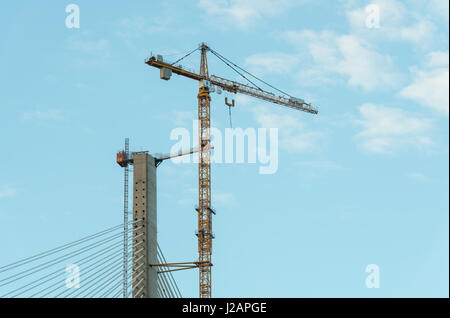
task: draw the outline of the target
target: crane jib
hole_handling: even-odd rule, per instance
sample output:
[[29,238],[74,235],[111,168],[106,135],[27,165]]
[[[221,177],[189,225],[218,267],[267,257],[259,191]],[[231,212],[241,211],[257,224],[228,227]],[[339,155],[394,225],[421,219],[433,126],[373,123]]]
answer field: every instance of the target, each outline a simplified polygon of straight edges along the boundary
[[[158,61],[155,57],[152,57],[145,62],[150,66],[162,69],[166,69],[178,75],[181,75],[198,81],[209,80],[211,84],[222,88],[222,89],[231,93],[240,93],[258,98],[277,104],[291,108],[314,114],[318,114],[318,110],[314,108],[309,104],[300,99],[294,98],[290,98],[283,96],[277,96],[270,92],[265,91],[234,81],[222,78],[218,76],[212,75],[208,78],[181,68],[162,61]],[[162,79],[168,79],[167,77]]]

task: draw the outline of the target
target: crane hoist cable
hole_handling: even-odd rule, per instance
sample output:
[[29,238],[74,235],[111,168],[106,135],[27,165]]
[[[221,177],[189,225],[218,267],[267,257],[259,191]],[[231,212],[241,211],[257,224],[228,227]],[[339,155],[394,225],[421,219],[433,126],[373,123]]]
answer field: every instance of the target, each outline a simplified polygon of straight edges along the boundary
[[[221,58],[238,68],[249,75],[263,83],[268,86],[287,96],[292,97],[292,96],[268,83],[254,75],[242,68],[237,65],[228,59],[223,56],[219,53],[210,48],[209,49],[210,51],[219,58]],[[252,84],[254,85],[261,90],[260,88],[253,83]]]

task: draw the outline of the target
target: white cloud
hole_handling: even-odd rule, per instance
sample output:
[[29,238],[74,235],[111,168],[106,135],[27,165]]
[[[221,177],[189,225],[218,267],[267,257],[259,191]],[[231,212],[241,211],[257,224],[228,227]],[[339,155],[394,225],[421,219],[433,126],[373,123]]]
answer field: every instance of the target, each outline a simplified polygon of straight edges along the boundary
[[287,40],[298,48],[300,52],[308,52],[306,58],[310,58],[311,62],[306,71],[300,72],[300,79],[309,78],[314,75],[323,79],[319,80],[312,78],[312,80],[320,83],[324,81],[331,81],[330,77],[338,75],[343,76],[347,79],[349,85],[359,87],[367,91],[376,89],[396,86],[399,80],[399,76],[394,70],[394,64],[391,58],[379,53],[367,42],[353,35],[338,35],[333,32],[327,31],[317,32],[309,30],[305,30],[297,32],[290,31],[284,34]]
[[323,137],[323,132],[309,130],[301,120],[292,115],[276,113],[268,110],[266,107],[258,107],[253,110],[255,120],[263,127],[268,128],[278,128],[279,142],[279,147],[289,152],[295,153],[310,152],[315,150],[318,148],[319,142]]
[[[198,189],[193,187],[183,188],[182,195],[177,195],[177,203],[180,205],[188,205],[192,207],[195,203],[195,199],[198,195]],[[167,165],[166,170],[173,170],[169,173],[176,175],[178,175],[178,169],[173,169],[173,167]],[[166,196],[172,198],[172,195],[166,194]]]
[[428,68],[425,70],[420,70],[416,67],[411,69],[414,78],[412,83],[399,92],[399,96],[411,99],[423,105],[432,108],[438,112],[448,116],[449,112],[449,72],[448,63],[449,53],[447,52],[436,51],[429,54],[425,64]]
[[431,0],[427,1],[427,7],[433,14],[442,19],[443,22],[447,24],[447,28],[448,28],[449,14],[449,1],[447,0]]
[[[166,15],[164,16],[159,16],[149,19],[145,18],[142,16],[129,17],[121,19],[118,23],[118,30],[117,34],[124,38],[135,38],[147,35],[173,31],[172,27],[175,21],[173,17]],[[183,30],[175,30],[178,32],[183,32]]]
[[246,58],[245,63],[250,69],[251,72],[261,75],[268,73],[282,74],[286,74],[290,73],[295,66],[300,62],[298,56],[277,52],[271,53],[265,53],[257,54],[250,56]]
[[240,94],[236,94],[234,98],[236,102],[237,105],[243,105],[247,106],[252,104],[254,101],[254,97],[253,97],[246,95]]
[[138,36],[146,33],[148,34],[158,32],[165,31],[165,27],[168,23],[162,23],[163,19],[155,22],[157,23],[147,24],[146,19],[141,16],[130,18],[125,18],[119,21],[119,26],[123,28],[129,32],[125,34],[130,35]]
[[392,32],[392,29],[385,34],[389,34],[391,38],[396,39],[400,39],[406,41],[413,42],[417,44],[422,43],[431,39],[436,29],[434,25],[428,21],[421,21],[417,23],[408,27],[399,28],[398,32]]
[[347,17],[353,33],[364,37],[369,37],[383,40],[402,41],[410,42],[415,44],[422,45],[427,44],[433,37],[436,27],[431,21],[427,20],[426,16],[423,12],[419,12],[409,6],[408,8],[399,1],[391,0],[372,0],[369,5],[376,5],[379,9],[380,16],[379,19],[380,23],[379,28],[367,28],[366,21],[368,14],[366,11],[366,6],[347,11]]
[[407,173],[407,177],[414,180],[422,182],[426,182],[429,181],[428,177],[426,176],[422,173],[418,172]]
[[176,126],[183,127],[188,127],[190,128],[193,124],[193,113],[188,111],[182,111],[176,110],[172,112],[173,114],[172,121]]
[[424,105],[432,108],[448,116],[449,112],[449,92],[448,88],[449,84],[449,69],[438,69],[431,71],[415,71],[415,78],[413,83],[406,87],[400,92],[400,96],[412,99]]
[[72,37],[68,39],[68,48],[75,51],[94,56],[101,58],[105,58],[109,57],[109,43],[106,39],[93,40],[89,40],[76,37]]
[[22,118],[26,120],[40,121],[59,120],[63,119],[63,114],[60,110],[48,109],[50,110],[42,111],[29,111],[25,112],[22,114]]
[[297,163],[299,166],[308,168],[323,170],[338,170],[342,169],[342,166],[332,161],[326,160],[319,161],[321,160],[317,161],[302,161]]
[[236,202],[236,200],[233,194],[231,193],[223,192],[219,192],[213,191],[212,196],[212,201],[214,204],[223,205],[234,205]]
[[340,36],[337,41],[338,48],[342,54],[342,58],[336,67],[336,71],[349,77],[348,81],[350,85],[357,86],[361,86],[363,89],[368,90],[382,86],[393,86],[397,79],[396,75],[391,72],[392,62],[391,58],[380,54],[359,39],[353,36]]
[[198,0],[198,7],[203,10],[204,10],[208,17],[213,18],[215,24],[219,25],[223,23],[241,28],[246,28],[264,19],[279,15],[286,10],[291,7],[299,4],[299,1],[289,0],[280,0],[276,1],[270,0]]
[[377,153],[392,153],[405,148],[422,148],[428,146],[432,143],[429,133],[432,123],[430,119],[419,117],[415,117],[408,113],[400,109],[384,107],[385,106],[370,104],[364,104],[359,107],[360,119],[355,120],[357,124],[362,127],[362,131],[356,135],[356,140],[360,147],[366,151]]
[[[182,21],[183,11],[175,10],[179,7],[177,3],[164,2],[162,11],[156,15],[154,12],[149,15],[136,15],[119,19],[116,23],[116,35],[128,46],[141,55],[147,56],[149,52],[143,49],[143,45],[139,41],[147,41],[149,36],[166,34],[175,34],[179,35],[196,33],[196,28],[192,25],[181,24]],[[178,51],[171,48],[163,52],[159,51],[158,54],[168,55],[169,54],[180,54],[180,57],[186,53]]]
[[173,126],[177,127],[181,127],[185,128],[189,130],[193,129],[194,122],[197,118],[196,119],[196,114],[191,111],[175,110],[166,113],[162,113],[157,115],[158,119],[170,122]]
[[6,198],[14,196],[17,194],[17,189],[9,187],[10,186],[5,186],[0,189],[0,198]]
[[441,51],[435,51],[430,53],[429,53],[427,57],[426,66],[431,67],[448,67],[449,65],[449,52]]

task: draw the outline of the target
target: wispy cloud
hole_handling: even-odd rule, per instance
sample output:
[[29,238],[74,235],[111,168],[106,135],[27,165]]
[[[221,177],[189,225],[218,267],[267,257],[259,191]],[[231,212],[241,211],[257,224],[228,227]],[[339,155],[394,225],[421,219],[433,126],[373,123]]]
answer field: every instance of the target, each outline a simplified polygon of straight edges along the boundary
[[429,11],[437,17],[438,17],[445,25],[446,23],[448,28],[449,16],[449,1],[445,0],[431,0],[427,1],[427,7]]
[[137,16],[133,17],[129,17],[121,19],[118,23],[119,28],[118,35],[125,37],[138,37],[151,34],[159,33],[168,31],[170,25],[173,21],[169,16],[152,18],[153,19],[147,19],[142,16]]
[[48,110],[42,111],[38,110],[34,111],[27,111],[22,113],[22,117],[24,120],[37,121],[53,121],[60,120],[64,118],[63,112],[59,110],[54,109],[50,109]]
[[214,204],[221,205],[232,205],[236,204],[236,200],[233,194],[232,193],[224,192],[220,192],[214,191],[212,194],[212,202],[213,200]]
[[[385,53],[378,47],[378,43],[387,40],[394,42],[407,42],[423,48],[437,42],[437,27],[432,21],[433,14],[429,13],[425,14],[423,6],[411,5],[407,6],[396,0],[375,0],[370,3],[377,5],[380,10],[380,28],[368,28],[366,24],[367,14],[364,6],[357,2],[348,1],[344,8],[350,28],[349,33],[343,34],[328,30],[319,31],[306,29],[283,32],[279,35],[298,49],[292,53],[272,52],[262,53],[250,56],[246,59],[246,65],[259,73],[290,73],[297,73],[297,82],[303,85],[325,85],[345,81],[348,85],[361,88],[367,92],[376,90],[397,89],[402,86],[407,76],[401,72],[397,62],[393,56]],[[439,81],[444,79],[445,74],[441,72],[437,74],[427,74],[417,73],[418,77],[422,76],[425,81],[430,77],[432,82],[437,75]],[[442,60],[443,55],[433,57]],[[432,3],[433,7],[438,7],[438,3]],[[428,102],[434,105],[438,102]]]
[[[175,11],[167,9],[168,11],[160,16],[141,16],[143,15],[121,18],[116,24],[116,35],[122,39],[129,46],[137,49],[142,50],[141,46],[136,46],[136,40],[154,35],[169,34],[193,34],[197,30],[193,27],[183,25],[183,27],[179,27],[180,19],[177,19]],[[168,54],[176,54],[181,52],[171,50],[166,53]]]
[[225,24],[229,26],[237,27],[242,29],[247,28],[265,19],[277,16],[294,6],[306,1],[282,0],[275,1],[269,0],[198,0],[198,7],[206,13],[207,19],[214,22],[214,24],[219,26]]
[[296,116],[287,114],[282,114],[270,110],[266,107],[259,107],[253,109],[254,118],[259,125],[266,128],[278,128],[279,140],[279,147],[289,152],[295,153],[310,152],[318,149],[320,142],[325,135],[321,132],[310,129],[307,125]]
[[251,72],[261,75],[269,73],[282,74],[287,74],[295,67],[299,64],[299,57],[295,55],[278,52],[272,52],[274,53],[267,52],[269,53],[263,53],[257,54],[247,57],[245,61],[245,65],[249,67]]
[[0,199],[2,198],[6,198],[15,196],[17,193],[17,189],[13,188],[9,186],[2,186],[4,187],[0,188]]
[[407,173],[407,177],[416,181],[422,182],[426,182],[429,181],[429,178],[422,173],[418,172]]
[[283,36],[293,45],[297,47],[298,51],[302,53],[302,69],[299,73],[299,82],[314,82],[318,84],[324,84],[324,81],[329,82],[333,82],[333,76],[337,81],[340,77],[344,77],[349,85],[362,88],[365,91],[389,88],[397,86],[401,76],[395,71],[395,64],[390,56],[381,54],[368,42],[363,39],[353,35],[340,35],[330,31],[326,31],[318,32],[310,30],[302,30],[300,31],[291,31],[285,32]]
[[171,113],[173,114],[172,119],[173,124],[180,127],[187,127],[191,128],[192,127],[194,118],[193,113],[189,111],[184,111],[176,110]]
[[413,82],[404,88],[399,92],[399,96],[414,100],[420,104],[431,108],[440,113],[449,116],[449,69],[448,65],[449,57],[449,52],[436,51],[428,54],[423,70],[416,67],[410,68],[413,75]]
[[76,35],[69,36],[66,40],[66,47],[71,54],[71,58],[72,62],[82,67],[90,67],[108,64],[110,60],[112,51],[110,41],[106,39],[98,37],[88,31],[84,31]]
[[171,123],[173,126],[178,127],[183,127],[188,129],[191,130],[193,126],[193,122],[196,118],[195,119],[195,114],[191,111],[175,110],[169,111],[171,112],[159,114],[157,115],[159,119],[164,120]]
[[428,67],[449,67],[449,52],[447,51],[431,51],[427,56],[427,58],[425,64]]
[[416,148],[421,149],[432,144],[430,132],[432,122],[429,118],[416,117],[400,109],[371,104],[364,104],[359,107],[360,118],[356,120],[357,124],[362,127],[362,131],[357,134],[356,139],[359,146],[366,151],[374,153],[391,154],[405,148]]
[[343,169],[343,167],[335,162],[334,161],[324,160],[317,160],[315,161],[303,161],[297,162],[297,165],[301,167],[316,169],[321,170],[339,170]]
[[110,56],[110,46],[109,41],[105,39],[101,39],[93,40],[80,37],[70,37],[67,42],[68,48],[75,51],[85,54],[98,57],[106,58]]
[[433,22],[429,20],[427,15],[423,14],[423,7],[421,12],[415,10],[411,5],[407,7],[402,2],[394,0],[374,0],[369,3],[375,5],[379,8],[380,20],[380,24],[379,28],[368,28],[366,25],[367,13],[364,6],[348,10],[346,14],[349,22],[352,33],[362,37],[380,40],[399,41],[408,42],[421,46],[428,45],[434,36],[434,32],[436,31],[436,27]]
[[182,193],[181,197],[178,197],[177,202],[179,205],[186,206],[188,205],[192,207],[195,203],[198,196],[198,189],[197,189],[193,187],[188,187],[183,189],[183,195]]

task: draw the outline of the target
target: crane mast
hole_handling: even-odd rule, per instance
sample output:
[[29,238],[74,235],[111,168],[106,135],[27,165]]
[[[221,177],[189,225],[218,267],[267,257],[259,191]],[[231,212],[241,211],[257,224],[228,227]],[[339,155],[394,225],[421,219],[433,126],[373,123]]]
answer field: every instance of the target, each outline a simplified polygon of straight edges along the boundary
[[[211,167],[210,136],[210,103],[211,99],[209,89],[204,80],[199,81],[198,106],[199,158],[198,171],[199,181],[198,224],[198,233],[199,271],[199,294],[200,298],[207,298],[211,297],[211,260],[212,248],[211,191]],[[209,78],[206,52],[207,48],[205,44],[202,44],[201,49],[200,75],[207,79]]]

